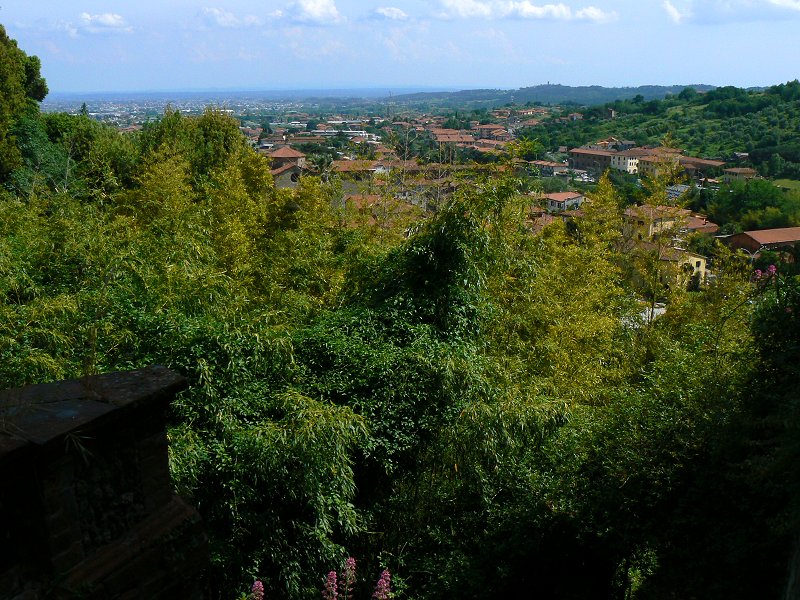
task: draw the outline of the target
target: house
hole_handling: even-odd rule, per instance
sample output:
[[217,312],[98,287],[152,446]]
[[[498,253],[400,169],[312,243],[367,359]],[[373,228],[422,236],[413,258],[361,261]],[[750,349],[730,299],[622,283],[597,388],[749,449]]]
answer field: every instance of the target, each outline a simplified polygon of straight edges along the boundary
[[639,158],[652,154],[652,150],[644,148],[630,148],[616,153],[611,156],[610,168],[632,174],[638,174]]
[[694,214],[689,216],[687,220],[682,225],[682,229],[684,229],[690,233],[699,233],[713,235],[719,231],[719,225],[708,220],[706,216]]
[[284,146],[268,152],[265,154],[270,158],[272,168],[277,169],[288,164],[293,164],[302,169],[306,167],[306,155],[288,146]]
[[508,133],[503,126],[496,124],[485,124],[483,125],[479,125],[474,128],[477,134],[477,139],[487,139],[504,140],[508,138]]
[[681,248],[671,247],[667,247],[659,249],[659,260],[667,264],[671,264],[674,270],[677,281],[682,285],[688,285],[692,279],[696,279],[701,283],[705,282],[707,274],[707,259],[703,256]]
[[730,236],[725,241],[732,249],[743,249],[752,254],[755,254],[763,250],[779,251],[792,249],[800,245],[800,227],[789,227],[782,228],[748,231]]
[[598,172],[603,171],[611,167],[611,158],[616,154],[614,151],[597,149],[583,148],[574,148],[569,151],[569,156],[570,166],[574,169],[580,169]]
[[544,195],[548,212],[555,213],[560,213],[569,210],[579,208],[585,199],[583,195],[577,192],[559,192]]
[[567,164],[557,162],[541,160],[534,160],[529,164],[539,169],[541,176],[548,177],[563,173],[565,173],[569,168]]
[[678,170],[679,166],[679,154],[675,153],[654,153],[644,156],[640,156],[638,162],[638,174],[643,177],[647,177],[656,178],[664,175],[668,172],[673,172]]
[[744,167],[738,167],[736,168],[732,168],[724,169],[722,178],[724,182],[729,184],[735,181],[744,181],[755,178],[759,175],[755,169]]
[[289,163],[275,169],[271,169],[271,173],[273,177],[275,187],[279,189],[292,188],[296,187],[304,170],[294,163]]
[[475,142],[475,138],[470,134],[463,133],[457,130],[445,129],[433,129],[431,132],[436,142],[440,144],[456,144],[460,145],[465,144],[471,144]]
[[724,161],[687,156],[680,155],[678,159],[680,165],[687,176],[692,178],[705,179],[717,172],[721,167],[725,165]]
[[655,206],[646,204],[639,206],[631,206],[623,212],[624,234],[627,238],[642,241],[652,240],[664,233],[673,233],[678,231],[688,220],[691,215],[689,210],[671,206]]
[[274,150],[267,148],[260,148],[259,152],[270,158],[271,166],[271,173],[277,188],[291,188],[296,187],[300,177],[305,170],[306,166],[306,155],[287,146],[283,146]]
[[670,245],[644,241],[630,241],[628,251],[634,255],[644,258],[656,259],[662,267],[659,271],[659,278],[662,283],[669,285],[676,283],[681,286],[688,287],[692,282],[701,283],[705,282],[708,276],[707,261],[706,257],[684,249]]

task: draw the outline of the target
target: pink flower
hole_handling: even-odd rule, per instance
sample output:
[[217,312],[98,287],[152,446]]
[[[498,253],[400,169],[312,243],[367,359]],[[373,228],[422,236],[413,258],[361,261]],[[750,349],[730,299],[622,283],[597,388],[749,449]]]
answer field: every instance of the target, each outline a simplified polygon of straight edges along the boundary
[[337,589],[337,575],[335,571],[331,571],[328,575],[324,589],[322,591],[322,596],[324,600],[337,600],[338,596]]
[[251,598],[254,600],[263,600],[264,596],[264,588],[263,584],[260,580],[256,580],[252,585],[251,594]]
[[344,572],[342,578],[339,582],[339,593],[343,600],[352,600],[353,590],[356,578],[356,562],[353,557],[349,557],[345,562]]
[[389,600],[391,597],[390,581],[391,577],[388,569],[384,569],[378,581],[372,597],[375,600]]

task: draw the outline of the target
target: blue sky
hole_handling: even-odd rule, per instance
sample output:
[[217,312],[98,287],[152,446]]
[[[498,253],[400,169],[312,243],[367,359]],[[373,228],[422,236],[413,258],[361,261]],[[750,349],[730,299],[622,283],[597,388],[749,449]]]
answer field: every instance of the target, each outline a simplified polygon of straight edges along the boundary
[[451,88],[518,87],[549,82],[573,85],[709,84],[747,86],[776,84],[800,77],[800,0],[567,0],[552,3],[535,0],[383,0],[378,2],[335,0],[4,0],[0,6],[0,21],[25,52],[40,56],[51,91],[62,92],[238,89],[243,90],[370,87],[388,89],[415,86]]

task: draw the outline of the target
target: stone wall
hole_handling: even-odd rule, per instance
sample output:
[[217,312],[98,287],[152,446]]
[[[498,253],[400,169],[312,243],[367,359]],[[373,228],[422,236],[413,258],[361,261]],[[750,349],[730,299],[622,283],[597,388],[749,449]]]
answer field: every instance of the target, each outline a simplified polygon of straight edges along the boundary
[[164,412],[175,395],[186,386],[183,378],[160,366],[135,371],[109,374],[0,392],[0,599],[67,598],[112,599],[204,598],[199,576],[207,564],[207,542],[198,513],[175,494],[169,474]]

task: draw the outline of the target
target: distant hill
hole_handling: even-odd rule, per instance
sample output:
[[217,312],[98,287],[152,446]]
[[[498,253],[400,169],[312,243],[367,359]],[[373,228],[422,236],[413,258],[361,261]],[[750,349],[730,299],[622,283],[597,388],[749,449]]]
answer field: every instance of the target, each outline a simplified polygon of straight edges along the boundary
[[694,84],[665,86],[651,85],[634,87],[568,86],[557,84],[545,84],[512,90],[490,89],[465,90],[453,92],[424,92],[394,96],[391,100],[401,103],[429,103],[444,106],[463,106],[467,104],[484,104],[503,105],[508,103],[523,104],[527,103],[558,104],[572,104],[588,106],[635,98],[640,94],[645,100],[662,99],[670,94],[677,94],[687,87],[691,87],[698,91],[708,91],[714,89],[712,85]]

